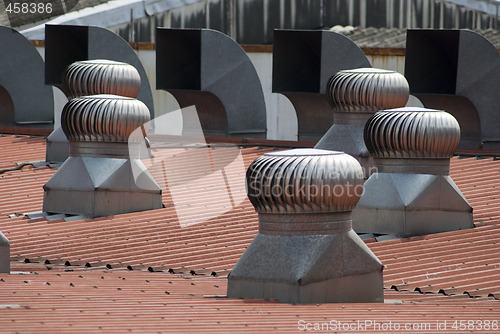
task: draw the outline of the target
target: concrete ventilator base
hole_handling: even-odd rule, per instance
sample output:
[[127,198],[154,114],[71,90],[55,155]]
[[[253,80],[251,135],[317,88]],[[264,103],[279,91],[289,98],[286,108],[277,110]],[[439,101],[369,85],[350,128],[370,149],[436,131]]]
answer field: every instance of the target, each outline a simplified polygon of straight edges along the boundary
[[5,237],[3,233],[0,230],[0,273],[10,273],[10,244],[9,240]]
[[98,157],[76,157],[70,156],[53,176],[44,186],[44,196],[43,211],[48,212],[75,214],[93,217],[97,217],[129,212],[157,209],[162,207],[161,189],[139,159],[108,158]]
[[229,275],[227,295],[231,298],[244,298],[277,299],[281,302],[294,304],[301,303],[367,302],[383,302],[383,277],[382,273],[383,265],[352,229],[346,233],[327,235],[279,236],[259,233]]
[[361,165],[365,176],[367,178],[376,171],[373,158],[371,157],[365,144],[363,136],[364,132],[364,122],[362,125],[350,124],[334,124],[322,138],[318,142],[314,148],[316,149],[320,149],[344,152],[356,158]]
[[470,228],[474,227],[471,207],[450,176],[446,175],[387,173],[373,174],[364,184],[364,192],[352,213],[353,229],[359,233],[395,234],[403,237],[408,236],[442,232]]
[[69,142],[63,131],[59,125],[47,138],[46,153],[46,161],[54,163],[60,162],[64,162],[68,158],[69,154],[69,146],[70,148]]

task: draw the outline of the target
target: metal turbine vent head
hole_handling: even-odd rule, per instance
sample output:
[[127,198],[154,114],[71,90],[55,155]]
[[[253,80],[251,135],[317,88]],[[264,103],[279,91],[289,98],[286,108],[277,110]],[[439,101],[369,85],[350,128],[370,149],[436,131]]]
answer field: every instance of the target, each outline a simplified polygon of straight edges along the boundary
[[258,213],[330,213],[351,211],[358,201],[362,193],[364,180],[362,168],[356,159],[351,156],[341,152],[313,149],[295,149],[286,151],[267,153],[254,161],[247,170],[246,179],[248,197]]
[[365,125],[364,136],[365,143],[371,155],[377,158],[408,158],[431,159],[448,159],[452,157],[460,141],[460,126],[456,119],[450,114],[444,111],[421,108],[399,108],[395,109],[379,111],[371,117]]
[[149,110],[145,104],[139,100],[122,96],[104,95],[97,95],[75,98],[68,102],[64,107],[61,116],[61,126],[65,134],[70,142],[78,141],[82,142],[127,142],[131,133],[139,127],[150,120],[150,114]]
[[397,72],[374,68],[357,68],[359,69],[342,70],[331,77],[327,84],[327,94],[330,105],[336,112],[355,112],[372,113],[381,110],[402,107],[406,105],[409,97],[409,86],[407,81],[404,76]]
[[98,59],[96,60],[78,61],[68,66],[64,72],[62,80],[64,89],[69,98],[91,95],[102,94],[110,94],[136,98],[139,93],[141,85],[141,78],[136,68],[129,64],[110,60]]

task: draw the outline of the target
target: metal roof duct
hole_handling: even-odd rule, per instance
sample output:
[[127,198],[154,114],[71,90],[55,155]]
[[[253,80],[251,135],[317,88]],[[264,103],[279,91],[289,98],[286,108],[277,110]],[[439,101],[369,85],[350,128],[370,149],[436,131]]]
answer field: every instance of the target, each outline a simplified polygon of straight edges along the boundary
[[403,236],[418,235],[473,227],[472,209],[449,175],[449,161],[460,142],[460,127],[455,118],[444,111],[421,108],[400,108],[376,112],[366,123],[364,137],[366,145],[379,171],[371,175],[365,184],[365,191],[353,212],[353,228],[358,232],[392,234]]
[[332,31],[318,30],[274,30],[273,55],[273,76],[272,89],[273,93],[280,93],[286,96],[292,103],[296,111],[298,123],[298,141],[317,141],[328,131],[334,120],[326,95],[328,81],[333,75],[341,70],[371,67],[370,63],[359,47],[348,38]]
[[156,55],[156,80],[157,89],[162,89],[167,91],[175,97],[181,108],[195,105],[197,110],[202,128],[206,136],[266,138],[267,125],[266,120],[266,107],[260,79],[250,59],[243,49],[236,42],[226,35],[217,31],[208,29],[177,29],[157,28],[156,33],[157,46]]
[[411,94],[420,99],[424,106],[428,108],[447,110],[456,118],[460,125],[462,134],[459,149],[471,149],[500,150],[500,135],[498,129],[500,118],[498,111],[500,100],[498,89],[500,85],[500,55],[495,46],[482,36],[469,30],[444,30],[418,29],[407,31],[405,67],[405,75],[411,87]]
[[248,196],[259,215],[259,232],[231,272],[228,281],[228,298],[277,298],[280,302],[295,303],[351,302],[383,302],[383,287],[382,264],[351,228],[351,211],[358,201],[363,189],[363,172],[357,160],[345,153],[314,149],[297,149],[282,152],[268,153],[257,159],[248,168],[246,179]]
[[406,106],[409,96],[409,86],[404,76],[394,71],[372,68],[360,68],[340,71],[328,80],[327,94],[330,105],[333,110],[334,123],[325,135],[320,140],[314,148],[342,151],[357,158],[365,170],[365,175],[368,177],[373,166],[373,160],[365,145],[363,137],[365,123],[376,111]]
[[0,50],[0,93],[0,124],[5,126],[26,127],[33,126],[37,127],[52,128],[54,119],[54,104],[52,88],[45,85],[44,80],[44,63],[42,58],[31,42],[18,32],[11,28],[0,26],[0,39],[2,43]]
[[10,273],[10,242],[4,235],[0,230],[0,273]]
[[[44,186],[44,211],[84,215],[93,217],[160,208],[162,207],[161,190],[138,158],[130,158],[129,150],[139,149],[140,141],[145,138],[136,138],[136,142],[129,138],[132,132],[150,120],[150,112],[144,103],[136,99],[141,83],[139,74],[133,66],[119,62],[103,60],[77,62],[71,65],[65,71],[66,88],[70,95],[77,96],[97,92],[122,93],[133,97],[100,94],[74,98],[64,106],[61,116],[61,127],[70,143],[70,156]],[[141,176],[135,179],[133,171],[142,170]]]

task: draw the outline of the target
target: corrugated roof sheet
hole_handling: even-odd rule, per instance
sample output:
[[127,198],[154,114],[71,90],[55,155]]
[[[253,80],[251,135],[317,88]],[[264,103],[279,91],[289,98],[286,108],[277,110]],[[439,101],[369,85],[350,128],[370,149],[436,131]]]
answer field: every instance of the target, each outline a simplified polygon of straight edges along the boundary
[[[0,156],[0,170],[15,168],[18,163],[34,161],[45,161],[45,139],[42,137],[35,137],[20,135],[0,135],[0,146],[2,149],[2,153]],[[28,144],[30,145],[23,145]]]
[[[403,28],[382,28],[368,27],[364,28],[360,27],[348,27],[336,26],[330,29],[342,34],[349,38],[361,48],[399,48],[403,49],[406,48],[406,35],[407,29]],[[495,29],[477,29],[473,31],[488,39],[497,49],[500,49],[500,31]]]
[[[227,287],[227,279],[214,277],[176,275],[162,273],[98,270],[68,272],[54,270],[25,274],[0,274],[0,326],[2,333],[19,332],[126,332],[239,332],[298,332],[306,328],[314,328],[315,324],[330,332],[348,332],[336,330],[334,326],[352,326],[352,332],[408,332],[407,326],[411,326],[419,333],[456,333],[454,322],[459,326],[459,321],[475,321],[476,328],[498,321],[499,301],[483,298],[472,299],[464,295],[451,297],[436,295],[401,292],[385,290],[385,304],[333,304],[299,305],[280,304],[273,301],[227,299],[225,295]],[[437,330],[438,324],[443,328],[446,320],[446,330]],[[400,330],[387,330],[389,325]],[[22,269],[22,264],[15,269]]]
[[[227,275],[258,231],[257,216],[247,199],[222,215],[204,222],[181,227],[168,190],[164,192],[164,209],[91,219],[38,217],[32,218],[21,214],[42,211],[43,185],[56,172],[53,168],[28,165],[20,169],[4,171],[0,176],[0,229],[11,241],[12,270],[38,273],[0,275],[0,304],[12,307],[0,307],[0,329],[7,331],[34,331],[38,329],[71,331],[122,330],[202,331],[242,331],[297,330],[297,321],[303,318],[308,323],[336,320],[354,321],[375,320],[408,323],[427,319],[435,324],[439,321],[470,320],[499,320],[500,274],[499,240],[500,232],[498,209],[500,162],[492,158],[483,159],[454,157],[451,161],[451,175],[474,209],[475,229],[376,242],[374,238],[365,241],[386,266],[384,273],[386,299],[403,301],[401,305],[388,304],[308,305],[294,306],[258,301],[230,300],[206,295],[225,296]],[[45,152],[44,138],[8,135],[0,138],[3,153],[0,164],[4,168],[15,168],[21,162],[43,160]],[[250,147],[241,149],[245,166],[271,148]],[[192,212],[192,219],[204,219],[203,212]],[[240,174],[242,181],[245,173],[240,168],[226,172]],[[178,165],[178,173],[190,171],[182,165]],[[191,189],[181,196],[194,197]],[[448,324],[448,333],[457,332]],[[161,157],[163,153],[157,150],[154,155]]]

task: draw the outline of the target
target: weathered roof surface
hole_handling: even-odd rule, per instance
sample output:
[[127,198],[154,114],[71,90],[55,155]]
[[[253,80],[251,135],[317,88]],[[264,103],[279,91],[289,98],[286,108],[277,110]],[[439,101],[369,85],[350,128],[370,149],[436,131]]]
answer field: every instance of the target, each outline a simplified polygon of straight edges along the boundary
[[[500,261],[498,241],[500,237],[500,215],[497,211],[500,192],[500,161],[492,159],[456,158],[451,159],[451,175],[474,209],[474,229],[377,242],[374,238],[365,241],[385,265],[384,278],[386,299],[403,301],[402,305],[386,304],[305,305],[294,306],[258,301],[231,300],[212,296],[225,296],[228,274],[258,231],[257,216],[247,198],[220,216],[205,221],[204,212],[213,209],[210,198],[205,198],[207,209],[190,212],[193,224],[181,226],[169,190],[164,188],[164,203],[166,207],[162,209],[91,219],[82,219],[78,217],[23,215],[42,211],[43,185],[56,172],[54,168],[29,164],[20,169],[3,171],[0,175],[0,229],[11,242],[12,270],[37,273],[0,275],[0,304],[9,304],[12,308],[0,307],[0,328],[7,330],[64,329],[88,330],[109,329],[210,331],[267,331],[273,329],[288,331],[297,329],[297,320],[312,322],[336,320],[354,321],[365,320],[413,322],[416,318],[432,322],[448,320],[498,320],[500,292]],[[20,162],[44,160],[45,145],[44,138],[8,135],[0,138],[3,155],[0,159],[1,168],[15,169]],[[249,147],[241,149],[244,166],[272,148]],[[187,188],[176,195],[192,199],[203,194],[203,189]],[[225,173],[244,179],[244,167],[229,167]],[[178,173],[190,173],[189,169],[175,158],[179,165],[175,167]],[[158,148],[153,154],[160,158],[165,152]],[[448,324],[449,334],[456,331]],[[155,178],[162,179],[161,173],[155,173]]]
[[[331,30],[342,34],[349,38],[361,48],[399,48],[403,49],[406,48],[406,35],[407,29],[399,28],[381,28],[369,27],[365,28],[357,27],[348,27],[336,26],[331,28]],[[481,30],[473,30],[487,39],[498,49],[500,49],[500,31],[495,29],[485,29]]]
[[13,168],[17,167],[17,163],[33,161],[45,161],[45,139],[42,137],[36,137],[12,135],[0,135],[0,145],[1,149],[0,160],[0,169]]
[[500,300],[500,245],[496,243],[500,238],[500,228],[496,225],[487,225],[468,230],[448,232],[425,236],[374,243],[369,244],[371,248],[387,267],[384,273],[384,287],[400,290],[427,292],[447,294],[467,294],[472,297],[479,296],[490,296]]
[[[226,277],[213,277],[143,272],[145,271],[79,270],[68,272],[54,269],[50,271],[43,270],[30,274],[0,274],[0,326],[2,333],[21,332],[126,332],[215,332],[240,333],[298,332],[317,323],[330,332],[336,332],[334,326],[352,326],[353,332],[389,332],[386,326],[401,327],[391,332],[408,332],[405,326],[411,326],[419,333],[436,333],[438,324],[447,328],[438,333],[457,333],[453,327],[454,321],[467,320],[479,321],[476,326],[497,322],[500,302],[489,298],[470,298],[466,295],[446,296],[385,290],[385,304],[332,304],[300,305],[280,304],[272,301],[226,299],[227,281]],[[24,265],[16,265],[15,269],[22,270]]]

